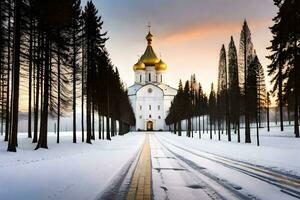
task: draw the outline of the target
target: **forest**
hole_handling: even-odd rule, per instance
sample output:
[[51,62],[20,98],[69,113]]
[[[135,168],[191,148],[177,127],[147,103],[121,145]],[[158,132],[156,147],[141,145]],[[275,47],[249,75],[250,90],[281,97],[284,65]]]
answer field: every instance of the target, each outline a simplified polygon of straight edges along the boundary
[[0,107],[1,133],[7,143],[7,151],[17,152],[18,142],[18,133],[19,113],[20,109],[28,111],[28,136],[36,145],[36,149],[43,148],[48,148],[47,139],[49,127],[48,122],[50,118],[57,120],[56,125],[57,143],[60,143],[60,119],[65,113],[73,112],[73,143],[78,142],[76,136],[76,112],[81,111],[81,142],[91,143],[95,139],[95,121],[98,120],[99,139],[110,139],[117,134],[122,135],[128,132],[130,125],[134,124],[135,120],[132,108],[128,98],[126,88],[120,78],[117,68],[111,60],[105,44],[108,39],[107,32],[103,30],[103,20],[91,0],[84,5],[78,0],[1,0],[0,5]]
[[294,126],[294,134],[299,139],[299,100],[300,76],[299,72],[300,52],[300,2],[292,0],[273,0],[278,9],[278,13],[273,19],[273,25],[269,28],[273,36],[270,47],[265,47],[270,51],[270,55],[267,57],[271,62],[270,66],[266,66],[267,76],[271,77],[272,90],[268,91],[266,87],[264,68],[260,62],[252,41],[251,34],[247,21],[244,21],[240,35],[239,47],[237,48],[232,36],[229,43],[227,53],[225,45],[221,46],[219,59],[218,78],[217,89],[212,83],[210,92],[208,95],[203,92],[201,84],[196,81],[195,75],[192,75],[191,80],[185,82],[184,87],[181,81],[179,83],[178,92],[173,101],[166,122],[175,134],[182,135],[182,122],[186,121],[187,127],[186,129],[188,137],[193,137],[193,132],[197,128],[192,126],[194,120],[198,120],[199,138],[204,131],[210,132],[210,137],[212,140],[212,132],[218,132],[218,140],[222,139],[220,134],[226,133],[229,142],[231,141],[232,133],[236,134],[238,142],[241,142],[240,131],[243,127],[245,134],[245,143],[251,143],[251,128],[255,127],[255,132],[257,136],[257,145],[259,145],[259,130],[262,126],[262,122],[266,122],[268,131],[270,131],[270,116],[271,96],[275,98],[275,110],[279,110],[279,120],[280,130],[284,132],[284,116],[287,115],[289,124]]

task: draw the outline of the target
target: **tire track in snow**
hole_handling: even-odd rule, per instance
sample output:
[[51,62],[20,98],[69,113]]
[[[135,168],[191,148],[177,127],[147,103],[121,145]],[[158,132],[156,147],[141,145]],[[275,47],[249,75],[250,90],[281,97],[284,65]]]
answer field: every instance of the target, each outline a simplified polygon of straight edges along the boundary
[[[200,157],[217,163],[223,165],[223,166],[240,172],[252,177],[268,183],[277,187],[280,188],[280,191],[295,198],[300,199],[300,179],[294,177],[296,176],[289,175],[261,167],[247,163],[238,161],[236,160],[230,159],[206,152],[203,152],[211,157],[209,157],[188,149],[182,146],[175,144],[164,138],[162,138],[165,142],[172,146],[189,153],[198,157]],[[201,150],[197,150],[195,151],[201,152]]]
[[[219,178],[203,170],[206,169],[189,160],[183,157],[171,150],[167,147],[158,139],[156,135],[155,134],[155,138],[162,147],[167,151],[187,170],[191,173],[193,177],[198,179],[204,186],[206,189],[204,190],[208,197],[209,197],[214,200],[225,199],[244,199],[242,200],[258,199],[250,195],[246,195],[238,191],[238,188],[235,188],[233,184],[229,184],[228,182],[225,182]],[[193,187],[192,185],[189,187]]]

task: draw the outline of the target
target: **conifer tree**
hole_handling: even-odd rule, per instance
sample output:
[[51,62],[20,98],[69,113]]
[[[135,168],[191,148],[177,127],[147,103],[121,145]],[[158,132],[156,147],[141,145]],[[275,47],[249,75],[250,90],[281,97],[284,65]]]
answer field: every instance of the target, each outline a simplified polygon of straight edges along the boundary
[[72,99],[73,103],[72,107],[73,113],[73,143],[77,143],[76,136],[76,109],[77,103],[76,105],[77,97],[77,81],[79,80],[80,70],[80,62],[81,32],[81,24],[82,26],[81,19],[81,13],[80,0],[72,0],[72,9],[70,29],[70,44],[71,48],[70,61],[72,68],[72,83],[73,97]]
[[[208,102],[209,113],[209,117],[210,133],[210,139],[212,139],[212,125],[215,124],[216,116],[217,103],[216,94],[214,89],[213,82],[211,85],[211,89]],[[219,141],[220,139],[220,133],[219,135]]]
[[[291,97],[293,97],[293,101],[288,102],[293,102],[294,110],[294,132],[296,137],[299,137],[299,89],[300,85],[299,81],[299,46],[298,44],[300,40],[300,30],[299,26],[300,20],[300,5],[299,1],[291,0],[274,0],[274,4],[280,9],[277,15],[273,20],[275,24],[271,27],[271,31],[273,35],[272,45],[268,48],[271,49],[273,53],[268,57],[273,61],[269,67],[269,74],[273,76],[273,83],[274,85],[273,90],[278,91],[278,96],[280,110],[283,106],[283,100],[287,101]],[[284,87],[282,93],[281,91],[282,85]],[[284,81],[286,84],[283,85]]]
[[105,33],[100,33],[101,28],[102,30],[103,21],[101,21],[101,17],[97,16],[98,11],[97,10],[92,2],[93,1],[88,1],[85,7],[83,15],[84,27],[83,25],[84,56],[86,72],[86,83],[85,87],[86,93],[86,123],[87,135],[86,142],[91,144],[92,132],[92,123],[91,119],[92,107],[92,98],[94,91],[93,86],[96,81],[95,77],[96,73],[96,67],[97,63],[96,62],[99,58],[98,54],[103,51],[105,41],[108,39],[103,37],[107,34]]
[[229,44],[228,57],[228,82],[229,104],[230,120],[233,124],[238,137],[236,141],[240,142],[240,131],[239,127],[240,121],[240,96],[239,79],[238,64],[236,47],[234,43],[233,37],[231,35],[231,39]]
[[239,67],[239,81],[241,89],[242,94],[244,95],[244,105],[245,125],[245,142],[247,143],[251,143],[250,124],[249,115],[248,96],[247,75],[250,63],[252,62],[254,55],[253,43],[252,43],[250,30],[248,26],[247,22],[245,19],[240,36],[239,57],[238,61]]

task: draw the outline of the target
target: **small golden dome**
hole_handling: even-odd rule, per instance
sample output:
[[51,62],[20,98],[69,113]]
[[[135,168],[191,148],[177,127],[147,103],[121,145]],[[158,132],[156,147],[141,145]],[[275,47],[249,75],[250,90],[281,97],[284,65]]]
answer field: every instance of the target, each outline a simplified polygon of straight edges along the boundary
[[148,45],[151,45],[153,38],[153,36],[150,32],[150,30],[146,37],[147,42],[148,40]]
[[140,59],[133,67],[133,70],[145,70],[145,65],[143,62],[142,63]]
[[155,69],[158,71],[165,71],[167,69],[167,65],[168,64],[164,63],[161,59],[160,62],[155,65]]

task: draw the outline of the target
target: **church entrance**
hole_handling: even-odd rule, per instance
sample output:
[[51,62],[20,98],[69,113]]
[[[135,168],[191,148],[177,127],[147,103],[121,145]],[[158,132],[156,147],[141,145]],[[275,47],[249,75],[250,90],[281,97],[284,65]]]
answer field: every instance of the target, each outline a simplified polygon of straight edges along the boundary
[[153,131],[153,122],[152,121],[148,121],[147,124],[147,131]]

